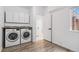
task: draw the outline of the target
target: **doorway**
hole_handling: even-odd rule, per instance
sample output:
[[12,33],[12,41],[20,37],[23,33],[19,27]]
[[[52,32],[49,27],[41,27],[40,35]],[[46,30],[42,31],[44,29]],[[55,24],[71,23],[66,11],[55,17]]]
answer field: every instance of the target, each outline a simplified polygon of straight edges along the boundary
[[43,31],[44,39],[50,41],[48,42],[52,42],[52,24],[53,20],[52,22],[53,16],[51,14],[47,14],[44,16],[43,23]]
[[36,40],[42,40],[43,38],[43,31],[42,33],[43,27],[43,21],[42,23],[43,19],[43,16],[37,16],[36,21]]

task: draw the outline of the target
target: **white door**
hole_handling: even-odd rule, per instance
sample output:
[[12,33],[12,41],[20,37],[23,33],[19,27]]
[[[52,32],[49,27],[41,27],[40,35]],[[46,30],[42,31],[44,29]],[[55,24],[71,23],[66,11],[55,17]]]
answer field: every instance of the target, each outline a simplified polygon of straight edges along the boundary
[[45,14],[43,21],[44,19],[43,24],[43,31],[44,35],[43,33],[44,39],[45,39],[51,42],[52,42],[52,15],[51,14],[47,14],[46,16]]
[[36,23],[36,40],[42,40],[43,38],[43,34],[42,29],[43,31],[42,27],[43,29],[43,24],[42,19],[43,21],[43,16],[37,16],[36,20],[37,18]]

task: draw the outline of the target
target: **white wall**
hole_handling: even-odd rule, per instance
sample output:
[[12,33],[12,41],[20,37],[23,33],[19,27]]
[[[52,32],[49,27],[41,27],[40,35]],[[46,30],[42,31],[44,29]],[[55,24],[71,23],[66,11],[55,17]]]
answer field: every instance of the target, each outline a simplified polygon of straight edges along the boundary
[[51,37],[52,39],[51,34],[51,30],[48,29],[51,28],[51,23],[52,19],[51,21],[52,12],[54,12],[62,9],[66,6],[48,6],[46,10],[44,11],[46,11],[43,19],[43,38],[49,41],[51,41]]
[[72,14],[69,8],[65,8],[63,9],[55,12],[51,14],[53,14],[53,26],[52,24],[53,29],[53,33],[52,38],[53,36],[53,41],[52,42],[60,45],[67,48],[72,50],[73,51],[79,51],[79,32],[76,32],[70,31],[70,21],[72,18],[71,19]]
[[[30,15],[30,8],[25,8],[25,7],[18,7],[18,6],[7,6],[7,7],[4,7],[7,14],[8,12],[12,12],[12,13],[26,13],[27,14],[27,16],[30,16],[31,17]],[[5,26],[29,26],[29,24],[13,24],[13,23],[11,24],[11,23],[5,23]],[[30,21],[32,20],[30,19]],[[17,20],[18,22],[19,20]],[[32,25],[31,23],[30,25]],[[27,7],[27,6],[26,7]],[[31,22],[32,23],[32,22]]]
[[63,8],[67,6],[48,6],[48,12],[52,13],[52,12]]
[[4,8],[2,7],[0,7],[0,52],[2,49],[2,27],[4,27]]

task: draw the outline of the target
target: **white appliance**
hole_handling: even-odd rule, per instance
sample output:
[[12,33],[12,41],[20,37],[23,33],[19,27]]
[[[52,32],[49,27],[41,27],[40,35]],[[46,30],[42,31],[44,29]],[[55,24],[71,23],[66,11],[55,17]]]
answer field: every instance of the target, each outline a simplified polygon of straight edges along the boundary
[[16,28],[9,28],[5,29],[5,47],[13,46],[16,45],[20,44],[20,29]]
[[32,41],[32,28],[31,27],[27,27],[25,28],[21,28],[21,43],[26,43]]

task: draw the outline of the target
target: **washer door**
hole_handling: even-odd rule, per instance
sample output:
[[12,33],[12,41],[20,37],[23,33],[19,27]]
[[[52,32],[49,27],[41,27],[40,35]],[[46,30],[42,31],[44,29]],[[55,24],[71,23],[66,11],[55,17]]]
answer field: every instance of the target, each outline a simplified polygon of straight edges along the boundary
[[30,33],[26,31],[27,32],[23,32],[22,38],[25,39],[29,38],[30,34]]
[[11,42],[14,42],[18,40],[18,33],[14,32],[8,34],[8,39],[7,40]]

